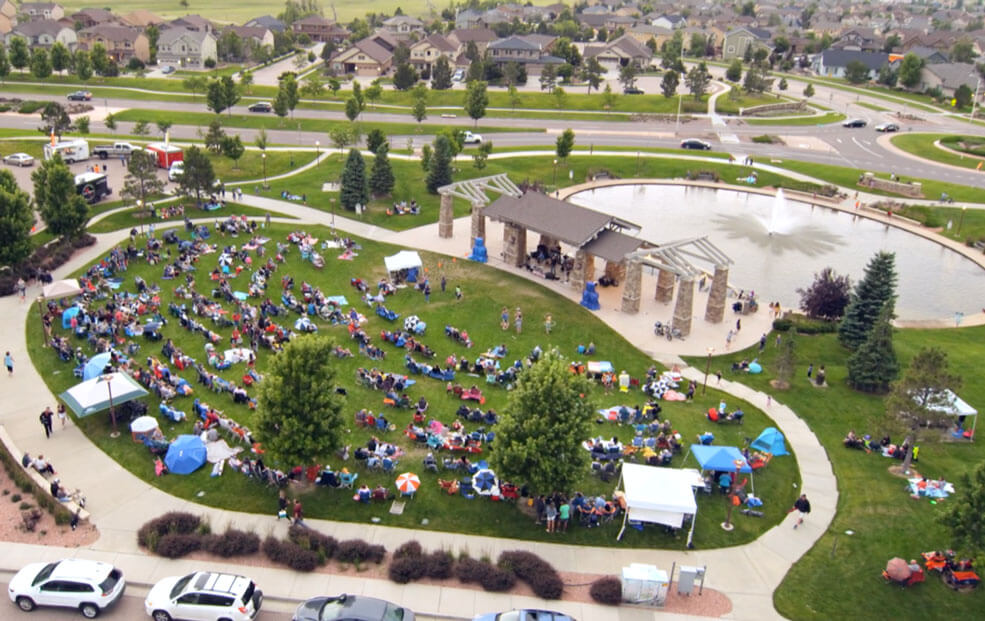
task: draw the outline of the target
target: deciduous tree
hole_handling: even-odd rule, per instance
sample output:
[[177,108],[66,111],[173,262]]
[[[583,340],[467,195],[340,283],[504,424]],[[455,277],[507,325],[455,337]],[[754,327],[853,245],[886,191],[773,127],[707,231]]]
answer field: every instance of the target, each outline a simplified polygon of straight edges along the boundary
[[184,165],[183,173],[178,179],[178,188],[181,193],[187,196],[194,196],[198,206],[202,205],[202,194],[207,195],[211,193],[215,183],[215,174],[211,161],[205,152],[197,147],[192,146],[185,150],[183,161]]
[[41,111],[41,117],[42,125],[38,130],[44,134],[49,135],[53,132],[56,136],[60,138],[62,134],[69,131],[73,128],[71,119],[61,104],[57,102],[48,102]]
[[575,142],[575,134],[573,130],[567,127],[556,139],[556,154],[559,159],[563,160],[567,158],[573,149]]
[[479,80],[474,80],[468,84],[466,93],[464,106],[465,110],[474,121],[474,126],[477,127],[477,123],[479,119],[485,116],[487,105],[488,107],[489,99],[487,92],[487,82]]
[[132,154],[127,165],[127,173],[124,180],[124,186],[120,195],[126,200],[140,201],[146,207],[149,197],[155,195],[163,193],[166,184],[157,176],[157,164],[156,159],[151,153],[141,150]]
[[796,289],[800,297],[800,308],[810,318],[832,321],[841,319],[850,300],[851,290],[851,279],[846,275],[837,275],[831,267],[825,267],[821,272],[814,275],[814,280],[808,289]]
[[679,76],[677,72],[672,70],[667,70],[664,74],[661,83],[661,90],[665,98],[670,98],[676,95],[677,90],[679,83]]
[[56,41],[52,46],[50,53],[50,60],[52,69],[57,72],[61,73],[70,68],[72,60],[71,52],[68,49],[62,42]]
[[957,493],[949,499],[940,518],[941,523],[947,528],[951,535],[952,547],[969,555],[980,558],[985,552],[985,522],[982,518],[985,513],[985,462],[980,462],[970,474],[966,471],[959,476],[956,487]]
[[446,90],[452,87],[452,69],[447,56],[441,55],[435,63],[432,70],[431,81],[431,88],[435,90]]
[[315,335],[291,339],[280,354],[272,357],[258,391],[255,417],[257,438],[263,445],[271,461],[286,470],[299,465],[304,466],[316,463],[328,456],[341,445],[345,424],[342,418],[346,398],[336,390],[338,384],[333,352],[335,345],[328,337]]
[[60,157],[58,154],[51,159],[43,161],[38,169],[32,175],[35,203],[41,216],[50,232],[55,235],[73,238],[82,233],[89,218],[89,209],[85,199],[77,193],[74,175]]
[[11,171],[3,168],[0,172],[0,265],[12,265],[18,263],[29,256],[32,250],[32,246],[30,238],[31,229],[34,223],[34,216],[30,196],[20,188]]

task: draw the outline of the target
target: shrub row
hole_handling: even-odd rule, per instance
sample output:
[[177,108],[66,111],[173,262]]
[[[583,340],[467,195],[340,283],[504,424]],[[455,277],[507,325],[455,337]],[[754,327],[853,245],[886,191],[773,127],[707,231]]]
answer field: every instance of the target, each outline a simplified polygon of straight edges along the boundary
[[59,238],[41,246],[34,250],[31,256],[16,265],[4,267],[0,273],[0,296],[12,295],[15,291],[15,286],[19,278],[29,279],[35,276],[39,270],[49,272],[59,267],[68,261],[76,250],[95,244],[95,236],[84,234],[74,239]]
[[507,551],[500,554],[497,565],[501,568],[511,571],[520,579],[527,583],[538,597],[545,599],[560,599],[564,588],[564,584],[560,576],[552,566],[535,554],[525,551]]
[[309,528],[299,525],[294,525],[290,527],[288,534],[288,540],[299,546],[303,549],[312,551],[319,555],[322,563],[323,563],[334,556],[338,547],[338,543],[336,539]]
[[209,535],[202,537],[202,549],[212,554],[226,558],[237,556],[242,556],[256,553],[260,547],[260,537],[254,533],[233,529],[229,529],[221,535]]
[[303,548],[299,545],[289,540],[282,541],[272,536],[268,536],[264,541],[262,547],[263,552],[270,560],[287,566],[298,571],[310,572],[317,568],[322,562],[317,552]]
[[386,551],[384,547],[380,545],[374,545],[360,539],[344,540],[338,544],[335,554],[336,560],[345,563],[359,564],[366,562],[371,562],[380,565],[386,556]]
[[358,564],[366,562],[381,563],[387,554],[383,546],[370,544],[360,539],[356,539],[339,542],[334,538],[304,526],[294,525],[289,529],[287,539],[281,540],[269,535],[264,541],[261,547],[264,554],[272,561],[286,565],[298,571],[312,571],[319,566],[323,565],[330,559],[334,558],[340,562]]
[[609,605],[619,605],[622,600],[622,587],[620,579],[614,576],[604,576],[594,581],[590,588],[590,594],[593,600],[599,603]]
[[462,583],[476,583],[482,586],[484,590],[494,592],[508,591],[516,584],[516,577],[511,571],[498,567],[487,562],[466,557],[459,560],[454,566],[454,574]]
[[156,553],[161,539],[166,535],[186,535],[194,533],[200,528],[202,522],[200,517],[192,513],[172,511],[164,514],[145,523],[138,529],[137,536],[138,545]]
[[815,334],[823,334],[836,332],[838,327],[838,322],[807,318],[801,315],[791,315],[791,316],[780,318],[773,321],[773,329],[782,332],[790,331],[792,329],[798,333],[810,335]]
[[418,542],[414,541],[409,541],[399,547],[393,554],[393,558],[388,569],[390,579],[395,582],[403,584],[426,577],[437,579],[446,579],[451,577],[454,561],[449,553],[441,551],[426,554]]

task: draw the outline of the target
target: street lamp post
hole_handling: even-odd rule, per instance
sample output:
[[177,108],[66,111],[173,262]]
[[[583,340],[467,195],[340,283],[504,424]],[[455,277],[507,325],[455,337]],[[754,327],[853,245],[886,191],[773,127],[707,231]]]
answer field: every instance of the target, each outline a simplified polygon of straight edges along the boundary
[[318,162],[318,160],[320,156],[320,141],[316,140],[315,142],[316,150],[316,165]]
[[143,235],[143,213],[142,215],[143,200],[137,199],[136,203],[138,214],[139,223],[140,229],[140,234]]
[[966,210],[967,210],[967,206],[963,206],[961,211],[961,215],[959,220],[959,224],[957,230],[957,234],[960,235]]
[[714,352],[714,347],[707,347],[707,358],[705,371],[704,378],[704,383],[702,389],[702,394],[703,396],[706,392],[708,377],[710,370],[711,359]]
[[261,157],[263,169],[263,178],[264,180],[263,185],[263,189],[265,190],[269,189],[269,185],[267,181],[266,162],[266,154],[264,150],[261,154]]
[[552,184],[556,189],[557,183],[557,170],[558,160],[555,158],[553,161],[553,180]]

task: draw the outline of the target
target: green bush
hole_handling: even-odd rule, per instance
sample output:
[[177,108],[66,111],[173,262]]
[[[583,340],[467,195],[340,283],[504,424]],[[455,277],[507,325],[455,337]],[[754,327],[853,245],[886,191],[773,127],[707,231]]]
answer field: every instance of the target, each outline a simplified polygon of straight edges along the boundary
[[21,114],[32,114],[37,112],[43,108],[46,104],[46,102],[29,100],[21,103],[17,110]]
[[792,318],[792,326],[797,333],[810,335],[815,334],[824,334],[837,332],[838,327],[838,322],[828,321],[820,319],[812,319],[795,314]]
[[792,320],[787,318],[780,318],[774,320],[772,326],[773,330],[781,332],[786,332],[790,330],[793,324]]
[[772,144],[780,141],[767,133],[762,135],[752,137],[752,142],[756,143],[765,144]]

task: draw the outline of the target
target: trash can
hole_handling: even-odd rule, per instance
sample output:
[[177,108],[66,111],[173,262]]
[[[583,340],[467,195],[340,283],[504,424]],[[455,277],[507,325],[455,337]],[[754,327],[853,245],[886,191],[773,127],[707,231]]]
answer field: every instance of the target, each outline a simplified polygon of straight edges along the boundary
[[682,565],[679,570],[678,578],[677,585],[678,583],[677,593],[683,595],[691,595],[694,590],[695,582],[700,578],[704,577],[705,567],[685,566]]

